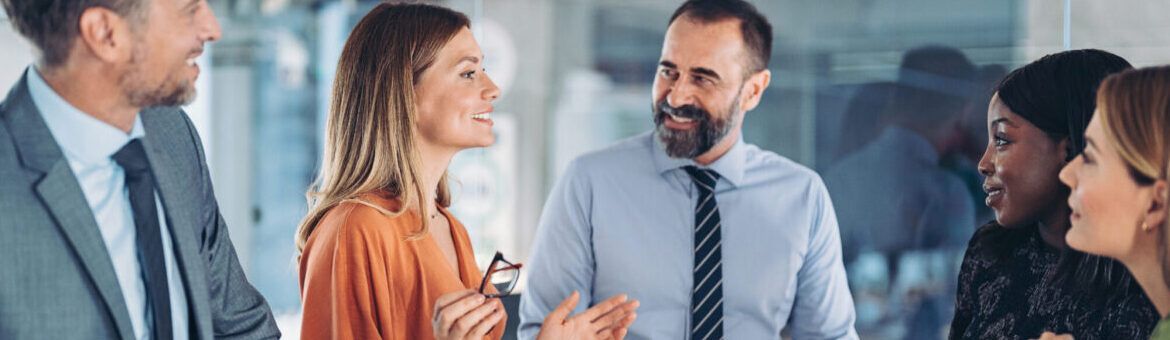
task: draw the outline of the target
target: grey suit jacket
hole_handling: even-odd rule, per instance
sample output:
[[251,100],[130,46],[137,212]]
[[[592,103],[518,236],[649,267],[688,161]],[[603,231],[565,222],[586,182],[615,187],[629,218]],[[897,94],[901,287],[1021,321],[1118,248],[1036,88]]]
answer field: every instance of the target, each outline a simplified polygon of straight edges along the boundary
[[[0,339],[133,339],[133,332],[129,315],[111,261],[95,220],[76,178],[27,91],[26,79],[22,78],[10,91],[5,101],[0,104]],[[265,299],[246,280],[215,200],[199,137],[186,114],[176,107],[144,110],[141,118],[147,133],[143,142],[157,182],[157,190],[164,208],[188,301],[191,332],[195,339],[232,338],[246,339],[277,338],[280,334]]]

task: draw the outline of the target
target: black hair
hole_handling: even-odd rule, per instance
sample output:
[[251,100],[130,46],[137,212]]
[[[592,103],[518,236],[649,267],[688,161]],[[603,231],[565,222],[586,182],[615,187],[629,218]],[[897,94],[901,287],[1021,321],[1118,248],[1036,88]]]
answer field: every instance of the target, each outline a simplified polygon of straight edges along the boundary
[[1055,139],[1068,139],[1067,160],[1071,160],[1081,153],[1085,146],[1084,133],[1095,109],[1097,88],[1108,75],[1132,68],[1129,62],[1119,56],[1105,51],[1093,49],[1082,49],[1051,54],[1009,73],[996,88],[1000,100],[1013,112],[1022,117]]
[[[1132,68],[1128,61],[1109,52],[1093,49],[1082,49],[1051,54],[1011,72],[996,87],[999,98],[1011,111],[1025,119],[1056,141],[1067,139],[1066,159],[1071,161],[1085,149],[1084,133],[1096,107],[1096,90],[1103,80],[1111,74]],[[1134,281],[1124,267],[1115,260],[1066,248],[1061,253],[1057,268],[1052,274],[1051,284],[1061,285],[1100,303],[1117,294],[1126,294]],[[994,238],[992,251],[1001,256],[1007,256],[1031,230],[1014,230],[1001,226],[988,228],[989,236]]]

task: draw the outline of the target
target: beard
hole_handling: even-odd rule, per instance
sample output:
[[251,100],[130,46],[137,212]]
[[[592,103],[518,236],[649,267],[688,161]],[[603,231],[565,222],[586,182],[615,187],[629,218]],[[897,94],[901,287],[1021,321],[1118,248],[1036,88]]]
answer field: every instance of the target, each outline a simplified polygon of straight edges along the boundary
[[[652,105],[652,109],[654,113],[655,132],[660,140],[664,145],[667,155],[672,158],[679,158],[692,159],[707,152],[729,134],[734,125],[734,119],[739,114],[735,111],[735,107],[739,100],[738,96],[726,110],[725,118],[715,117],[706,110],[690,104],[677,107],[673,107],[668,104],[665,97]],[[677,117],[691,119],[698,125],[694,128],[689,130],[675,130],[665,126],[663,121],[668,120],[670,115]]]
[[149,72],[145,68],[144,60],[149,53],[145,47],[145,42],[136,44],[131,58],[130,69],[119,78],[119,85],[123,90],[129,103],[136,107],[145,108],[164,106],[177,106],[189,104],[195,99],[196,91],[193,81],[181,77],[182,69],[168,73],[161,82],[151,84],[148,76]]

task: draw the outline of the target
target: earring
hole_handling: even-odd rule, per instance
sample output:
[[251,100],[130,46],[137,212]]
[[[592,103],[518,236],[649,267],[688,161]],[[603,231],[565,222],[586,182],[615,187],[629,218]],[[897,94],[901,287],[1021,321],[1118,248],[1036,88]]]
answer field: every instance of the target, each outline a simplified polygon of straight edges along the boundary
[[1148,224],[1144,222],[1143,222],[1142,226],[1142,230],[1145,232],[1149,232],[1150,230],[1150,228]]

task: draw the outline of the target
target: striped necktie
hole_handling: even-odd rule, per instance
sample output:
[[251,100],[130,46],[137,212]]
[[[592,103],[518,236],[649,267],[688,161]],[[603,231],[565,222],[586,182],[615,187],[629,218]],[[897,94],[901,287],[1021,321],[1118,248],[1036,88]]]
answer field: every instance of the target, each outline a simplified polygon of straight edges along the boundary
[[697,168],[693,166],[687,166],[683,168],[690,176],[699,192],[695,213],[694,256],[693,286],[691,305],[691,339],[723,339],[723,305],[721,251],[721,220],[714,192],[719,175],[711,170]]

